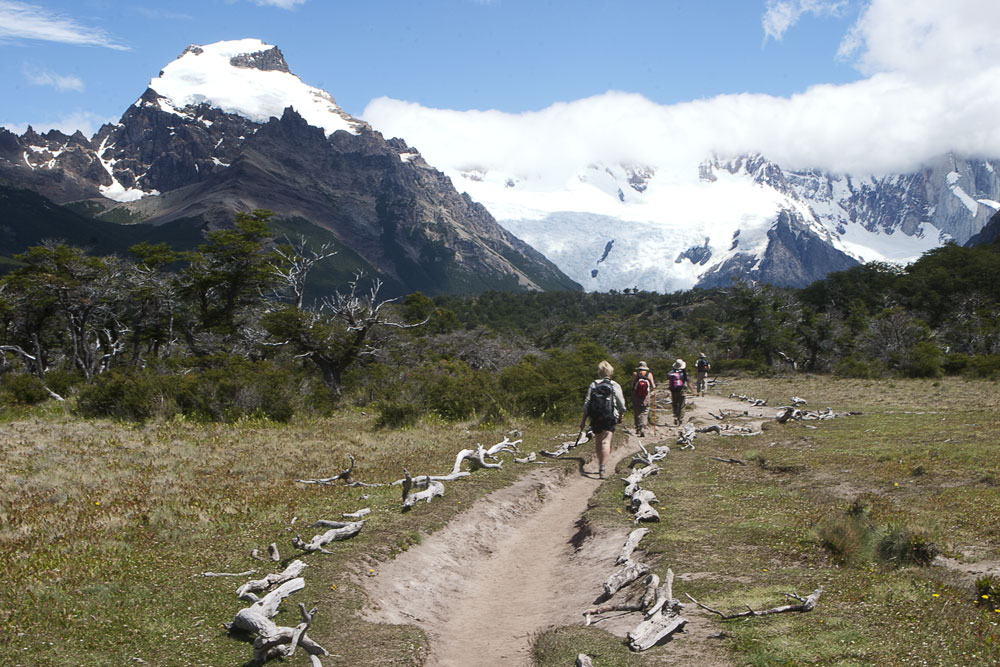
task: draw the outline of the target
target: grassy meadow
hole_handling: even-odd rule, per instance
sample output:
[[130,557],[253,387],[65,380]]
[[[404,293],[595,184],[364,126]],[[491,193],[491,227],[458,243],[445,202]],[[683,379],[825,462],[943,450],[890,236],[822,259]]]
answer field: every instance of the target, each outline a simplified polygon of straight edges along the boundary
[[[52,403],[28,411],[4,408],[0,433],[0,665],[243,665],[250,660],[251,646],[222,628],[244,604],[233,593],[245,579],[199,577],[204,572],[277,571],[297,555],[290,538],[322,532],[308,525],[368,506],[373,510],[360,536],[328,547],[335,553],[304,556],[306,588],[285,601],[279,623],[296,624],[296,601],[321,609],[309,634],[330,651],[326,665],[421,665],[428,647],[419,629],[363,623],[355,613],[365,603],[356,578],[422,539],[478,499],[528,469],[508,462],[501,471],[483,470],[448,485],[445,497],[400,513],[400,487],[352,488],[298,484],[295,479],[334,476],[356,456],[355,479],[366,482],[392,482],[407,468],[414,474],[447,472],[460,448],[498,443],[511,427],[524,430],[524,450],[552,449],[556,435],[575,425],[520,421],[493,428],[425,420],[406,430],[376,430],[373,415],[349,409],[334,417],[279,425],[256,421],[225,425],[175,421],[134,424],[79,420]],[[672,450],[660,473],[644,484],[658,495],[662,520],[642,542],[645,561],[676,572],[675,595],[689,594],[717,609],[765,608],[785,603],[784,591],[806,595],[821,585],[826,591],[814,612],[717,622],[720,640],[736,665],[1000,664],[1000,602],[976,587],[975,565],[1000,560],[1000,434],[996,385],[983,381],[797,379],[740,379],[717,390],[766,398],[773,407],[801,395],[814,407],[863,413],[824,422],[770,424],[764,435],[746,438],[698,437],[695,451]],[[535,638],[538,665],[567,665],[583,650],[599,665],[668,665],[670,643],[638,656],[598,626],[554,629]],[[620,483],[612,479],[595,497],[586,519],[593,525],[625,523]],[[276,542],[284,562],[263,563],[249,556]],[[920,564],[937,553],[953,566]],[[713,456],[739,458],[746,466],[719,462]]]

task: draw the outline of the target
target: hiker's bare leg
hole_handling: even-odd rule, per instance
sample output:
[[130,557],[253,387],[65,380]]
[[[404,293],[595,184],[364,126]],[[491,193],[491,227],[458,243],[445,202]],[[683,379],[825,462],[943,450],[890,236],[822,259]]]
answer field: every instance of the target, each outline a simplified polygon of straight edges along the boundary
[[599,469],[599,473],[603,476],[605,472],[606,460],[610,457],[612,435],[612,431],[603,431],[595,436],[595,447]]

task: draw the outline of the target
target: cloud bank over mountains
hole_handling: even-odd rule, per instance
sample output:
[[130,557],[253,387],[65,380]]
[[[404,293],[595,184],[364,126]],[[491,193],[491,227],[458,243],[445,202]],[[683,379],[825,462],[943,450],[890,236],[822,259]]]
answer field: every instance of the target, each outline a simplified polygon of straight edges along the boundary
[[[623,164],[669,163],[684,171],[715,153],[724,156],[758,152],[787,168],[859,173],[912,172],[933,157],[952,150],[971,157],[1000,155],[1000,125],[994,121],[1000,104],[1000,44],[991,29],[1000,23],[1000,4],[978,0],[871,0],[863,6],[835,57],[849,59],[866,78],[848,84],[815,86],[787,98],[758,94],[734,94],[663,106],[637,94],[615,91],[518,115],[495,111],[451,111],[383,97],[370,102],[362,117],[388,136],[401,136],[422,152],[429,162],[445,171],[494,170],[533,179],[543,175],[556,182],[571,177],[581,164],[612,161]],[[771,2],[762,21],[766,36],[779,41],[804,14],[831,15],[845,11],[847,2],[816,0]]]

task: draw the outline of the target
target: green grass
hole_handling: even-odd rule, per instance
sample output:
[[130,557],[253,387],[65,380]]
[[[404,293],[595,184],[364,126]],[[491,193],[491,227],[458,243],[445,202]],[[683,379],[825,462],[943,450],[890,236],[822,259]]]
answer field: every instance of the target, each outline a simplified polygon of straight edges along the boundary
[[[241,580],[196,577],[201,571],[236,572],[257,567],[259,575],[284,566],[251,560],[249,553],[276,542],[286,562],[297,555],[289,545],[292,535],[313,536],[309,523],[371,506],[366,528],[354,540],[330,545],[334,555],[307,555],[306,589],[288,600],[278,622],[296,623],[295,601],[321,608],[310,635],[331,650],[330,665],[423,664],[428,641],[416,627],[369,624],[356,615],[365,602],[355,575],[411,547],[481,497],[531,468],[509,465],[448,484],[448,496],[401,514],[398,487],[369,489],[300,485],[293,480],[334,475],[355,455],[357,480],[382,483],[400,478],[404,466],[414,473],[449,471],[458,449],[501,441],[503,432],[425,421],[404,430],[375,429],[375,416],[350,409],[332,418],[281,425],[254,422],[211,426],[180,421],[133,425],[73,419],[60,404],[0,410],[0,558],[5,586],[0,589],[0,665],[123,665],[141,659],[156,665],[246,664],[251,647],[222,628],[243,605],[233,594]],[[939,566],[923,567],[879,559],[876,549],[858,549],[846,560],[825,545],[821,526],[835,524],[857,508],[880,535],[898,526],[930,536],[941,553],[956,558],[1000,561],[1000,466],[996,386],[990,382],[872,381],[807,378],[740,381],[724,389],[766,398],[777,407],[794,394],[809,399],[809,406],[864,412],[830,421],[776,425],[753,438],[698,437],[694,452],[673,447],[660,473],[645,482],[659,497],[661,520],[643,540],[641,556],[658,573],[675,570],[675,595],[689,594],[717,609],[764,608],[784,603],[783,592],[807,594],[822,584],[826,591],[813,613],[713,622],[724,636],[718,643],[737,665],[994,664],[1000,662],[999,613],[985,607],[973,576]],[[671,644],[635,656],[621,640],[596,627],[573,626],[538,635],[533,651],[539,666],[572,664],[578,653],[590,653],[601,665],[670,665]],[[586,520],[593,526],[627,526],[620,485],[613,479],[594,496]],[[551,436],[572,426],[521,422],[527,451],[552,447]],[[746,467],[712,460],[712,456],[747,460]]]
[[[982,560],[1000,559],[1000,435],[995,385],[988,382],[895,381],[890,383],[809,378],[741,381],[722,390],[768,399],[768,406],[783,406],[793,394],[807,398],[811,407],[864,412],[830,421],[773,425],[762,435],[750,438],[698,437],[695,451],[672,450],[660,473],[645,482],[661,501],[661,521],[643,541],[644,557],[660,574],[670,566],[678,576],[674,595],[687,593],[717,609],[740,612],[748,604],[757,609],[785,604],[784,591],[806,595],[821,585],[826,590],[814,612],[715,622],[725,634],[733,662],[739,665],[997,664],[1000,660],[999,613],[978,604],[974,577],[936,565],[924,568],[905,561],[915,545],[925,548],[929,540],[944,554],[958,557],[973,550]],[[855,506],[863,505],[873,533],[868,546],[864,537],[841,538],[855,552],[845,560],[823,543],[831,525],[843,526]],[[545,655],[542,665],[569,664],[574,651],[568,644]],[[644,657],[651,664],[669,660],[670,644],[650,650]],[[592,509],[590,521],[622,521],[602,507]],[[746,467],[714,461],[713,456],[746,460]],[[620,641],[615,664],[626,664]],[[610,493],[601,502],[622,503]],[[685,582],[684,573],[698,573],[697,578]]]
[[[355,539],[330,545],[334,555],[306,555],[306,589],[286,602],[279,621],[296,624],[295,601],[321,607],[311,635],[337,655],[326,664],[420,664],[427,645],[422,633],[413,627],[377,626],[360,621],[355,613],[364,603],[353,573],[368,562],[372,567],[415,544],[484,494],[509,483],[525,467],[477,471],[472,478],[449,483],[447,497],[400,513],[400,487],[352,488],[297,484],[294,479],[331,476],[347,466],[349,453],[356,457],[355,478],[367,482],[389,482],[402,477],[404,465],[414,474],[449,471],[458,449],[502,441],[503,433],[477,430],[471,423],[447,427],[429,422],[404,431],[375,431],[371,417],[351,410],[334,418],[279,426],[268,424],[209,425],[174,422],[138,426],[76,420],[49,408],[10,414],[0,437],[0,551],[5,586],[0,589],[0,663],[28,665],[123,665],[139,658],[153,664],[216,665],[246,663],[251,647],[222,629],[244,605],[233,593],[243,579],[197,577],[200,572],[238,572],[257,567],[259,577],[300,556],[289,544],[295,533],[307,539],[320,530],[307,527],[315,520],[372,507],[365,529]],[[556,427],[531,425],[528,447],[547,447]],[[277,542],[284,563],[263,563],[249,558],[253,548],[265,553],[268,543]]]

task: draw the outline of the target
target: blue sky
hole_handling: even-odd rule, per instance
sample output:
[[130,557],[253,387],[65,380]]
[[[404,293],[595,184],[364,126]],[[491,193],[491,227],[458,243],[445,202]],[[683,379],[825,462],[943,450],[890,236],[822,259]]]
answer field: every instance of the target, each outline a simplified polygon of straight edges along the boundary
[[760,152],[785,167],[880,173],[912,170],[951,150],[969,157],[1000,158],[1000,38],[1000,2],[993,0],[391,0],[175,0],[169,3],[103,0],[0,0],[0,124],[21,133],[27,125],[92,134],[102,122],[115,122],[151,80],[189,45],[255,37],[281,48],[293,72],[306,83],[329,91],[347,112],[363,118],[387,136],[400,136],[445,171],[470,167],[508,169],[527,159],[556,170],[591,161],[647,162],[669,150],[681,170],[709,155]]
[[656,103],[667,104],[729,93],[750,92],[786,96],[818,83],[843,83],[861,77],[851,62],[837,58],[838,46],[862,7],[855,2],[814,3],[784,34],[767,36],[764,22],[782,3],[747,0],[680,1],[676,0],[586,0],[582,2],[543,0],[273,0],[177,0],[167,3],[96,0],[0,0],[0,85],[4,91],[0,123],[11,128],[83,125],[90,131],[101,121],[115,119],[142,93],[149,80],[188,45],[252,37],[281,47],[292,70],[306,82],[329,91],[346,111],[359,116],[371,100],[383,96],[441,109],[496,109],[509,112],[530,111],[615,90],[638,93]]

